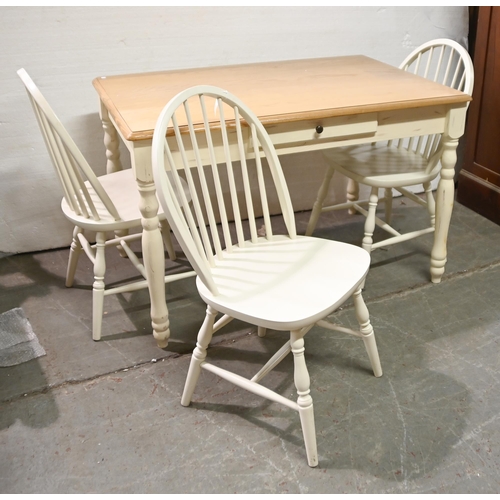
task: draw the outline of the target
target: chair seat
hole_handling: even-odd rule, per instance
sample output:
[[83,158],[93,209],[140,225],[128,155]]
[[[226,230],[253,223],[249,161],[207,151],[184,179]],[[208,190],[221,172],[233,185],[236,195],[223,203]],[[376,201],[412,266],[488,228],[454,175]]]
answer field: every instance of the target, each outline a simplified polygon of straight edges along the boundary
[[383,188],[388,187],[402,187],[427,182],[435,178],[438,172],[438,168],[428,169],[429,164],[427,160],[420,155],[406,149],[389,146],[385,143],[375,143],[374,145],[366,144],[331,149],[324,152],[325,157],[332,162],[333,168],[356,181],[366,185]]
[[100,219],[99,221],[87,218],[82,215],[77,215],[69,206],[65,199],[62,200],[61,207],[65,216],[75,224],[85,229],[106,231],[109,230],[125,229],[140,226],[141,214],[139,208],[139,194],[132,170],[128,169],[97,177],[115,206],[121,218],[121,221],[116,221],[107,210],[90,184],[86,182],[89,193],[99,215]]
[[255,244],[249,243],[246,248],[235,247],[231,253],[224,252],[224,257],[213,270],[213,277],[220,293],[215,297],[197,277],[198,290],[202,298],[216,309],[232,317],[257,325],[278,330],[296,329],[311,325],[334,311],[356,290],[367,274],[370,263],[369,253],[362,249],[345,243],[310,237],[299,236],[293,239],[286,236],[275,236],[272,241],[262,238]]

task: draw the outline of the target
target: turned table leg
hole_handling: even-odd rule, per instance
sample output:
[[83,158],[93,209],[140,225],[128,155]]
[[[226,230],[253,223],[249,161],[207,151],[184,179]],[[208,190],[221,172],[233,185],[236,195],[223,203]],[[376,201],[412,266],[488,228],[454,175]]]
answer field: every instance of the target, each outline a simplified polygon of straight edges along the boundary
[[458,143],[458,139],[447,139],[444,144],[443,154],[441,160],[442,166],[441,175],[436,194],[436,216],[434,242],[431,254],[431,281],[439,284],[444,273],[447,258],[447,240],[453,207],[454,201],[454,167],[457,159],[456,150]]
[[455,166],[457,158],[456,150],[458,145],[459,138],[463,135],[465,127],[465,120],[467,108],[467,102],[455,108],[450,109],[447,115],[447,119],[446,130],[443,137],[443,151],[441,159],[441,175],[436,194],[436,218],[435,225],[434,242],[431,254],[431,263],[430,267],[431,279],[432,283],[440,283],[444,272],[447,259],[447,244],[448,234],[454,202],[454,184]]
[[160,231],[158,213],[159,204],[157,199],[155,186],[152,175],[151,158],[151,143],[140,144],[142,143],[134,143],[132,161],[140,196],[140,211],[142,215],[142,243],[143,261],[147,278],[151,304],[151,318],[154,336],[159,347],[163,348],[167,347],[170,335],[168,311],[165,294],[165,261],[163,239]]
[[122,170],[119,147],[119,136],[114,126],[109,117],[108,111],[102,102],[103,101],[99,101],[100,116],[104,133],[104,142],[106,149],[107,164],[106,165],[106,173],[113,173]]
[[[103,101],[99,101],[100,116],[104,133],[104,142],[106,149],[106,159],[107,157],[106,170],[107,175],[108,174],[123,170],[120,158],[119,143],[119,137],[116,129],[110,119],[108,111],[102,102]],[[122,237],[128,235],[128,230],[115,230],[115,237]],[[119,245],[116,246],[121,256],[125,258],[127,256],[125,250]]]

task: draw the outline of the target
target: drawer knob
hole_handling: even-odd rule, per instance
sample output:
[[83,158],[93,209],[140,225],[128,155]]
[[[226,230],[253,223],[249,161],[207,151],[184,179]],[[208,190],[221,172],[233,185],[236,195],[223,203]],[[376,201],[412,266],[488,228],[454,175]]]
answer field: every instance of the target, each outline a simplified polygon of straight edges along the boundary
[[318,134],[321,134],[323,131],[323,126],[319,125],[317,125],[315,131],[316,129],[316,133]]

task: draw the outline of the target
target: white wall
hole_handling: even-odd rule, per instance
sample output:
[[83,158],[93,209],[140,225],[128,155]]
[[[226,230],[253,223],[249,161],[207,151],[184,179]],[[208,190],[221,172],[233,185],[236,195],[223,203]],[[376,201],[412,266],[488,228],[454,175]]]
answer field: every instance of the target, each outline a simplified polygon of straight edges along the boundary
[[[15,71],[23,66],[32,77],[98,174],[104,173],[105,155],[101,125],[98,115],[97,96],[90,81],[96,76],[170,69],[355,54],[363,54],[396,66],[415,47],[432,38],[449,37],[467,46],[468,22],[467,6],[451,7],[86,7],[0,7],[0,78],[2,91],[0,98],[0,252],[16,253],[68,246],[72,229],[60,211],[61,191],[51,165],[23,86]],[[319,152],[283,157],[283,164],[296,210],[310,208],[323,174],[324,166]],[[332,198],[343,199],[344,184],[338,181]],[[127,167],[127,152],[122,150],[122,161]]]

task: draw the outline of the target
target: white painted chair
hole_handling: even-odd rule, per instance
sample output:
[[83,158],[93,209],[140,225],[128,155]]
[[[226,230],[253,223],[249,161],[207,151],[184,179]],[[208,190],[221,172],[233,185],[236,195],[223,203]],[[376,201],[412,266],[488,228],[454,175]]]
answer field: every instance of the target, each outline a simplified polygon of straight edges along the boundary
[[[441,135],[437,135],[415,137],[325,150],[324,156],[328,164],[326,174],[315,201],[305,235],[312,235],[321,213],[333,210],[349,209],[349,214],[358,212],[366,216],[362,246],[369,252],[377,248],[401,242],[435,231],[435,205],[431,182],[439,176],[442,151]],[[413,51],[400,66],[399,68],[472,95],[474,75],[472,61],[467,51],[455,41],[446,39],[438,39],[426,43]],[[391,226],[393,189],[427,209],[430,217],[430,225],[426,228],[402,234]],[[333,174],[336,170],[348,177],[347,202],[330,206],[323,206]],[[376,224],[392,236],[373,244],[373,235]],[[369,199],[359,200],[359,183],[372,187]],[[426,195],[425,200],[410,191],[408,187],[422,184]],[[377,205],[379,201],[385,201],[385,221],[376,216]],[[384,188],[385,196],[379,199],[379,188]],[[364,208],[368,203],[368,210]]]
[[[64,215],[75,225],[66,276],[66,287],[72,287],[78,261],[82,248],[94,265],[92,336],[94,340],[100,340],[101,336],[104,297],[113,294],[135,291],[148,286],[143,265],[129,246],[130,242],[141,238],[142,231],[138,190],[131,169],[97,177],[72,139],[47,102],[28,74],[23,68],[18,73],[26,88],[54,167],[63,188],[64,196],[61,205]],[[105,249],[110,246],[115,246],[126,255],[143,277],[140,279],[120,286],[105,288]],[[159,216],[165,244],[170,258],[174,260],[176,256],[170,237],[170,228],[162,212]],[[165,276],[165,283],[195,275],[194,271]],[[90,243],[84,234],[84,230],[95,234],[95,244]],[[127,234],[134,228],[141,229],[137,234]],[[122,236],[115,236],[115,232]]]
[[[180,93],[168,103],[160,115],[154,132],[152,162],[158,196],[176,238],[198,275],[196,283],[200,296],[207,305],[206,316],[198,335],[181,401],[184,406],[189,406],[202,368],[213,373],[242,388],[298,411],[300,416],[309,466],[317,466],[318,460],[310,382],[304,356],[304,336],[315,324],[361,337],[364,341],[375,377],[381,376],[382,372],[374,335],[360,287],[368,271],[370,255],[360,247],[328,240],[297,235],[293,209],[280,163],[268,134],[258,119],[244,103],[228,92],[213,86],[197,86]],[[290,332],[290,339],[250,380],[206,361],[207,349],[214,332],[235,318],[256,325],[259,336],[263,337],[267,328]],[[294,359],[294,380],[298,395],[296,403],[259,384],[260,380],[281,362],[292,351]],[[357,331],[327,322],[325,318],[352,296],[360,327]],[[276,229],[276,219],[271,217],[268,200],[272,192],[279,201],[283,222],[281,235]],[[184,177],[189,187],[192,205],[179,188]],[[262,213],[263,227],[255,219]],[[224,184],[230,193],[223,194]],[[169,170],[173,172],[170,178],[165,172]],[[223,315],[215,322],[218,312]]]

